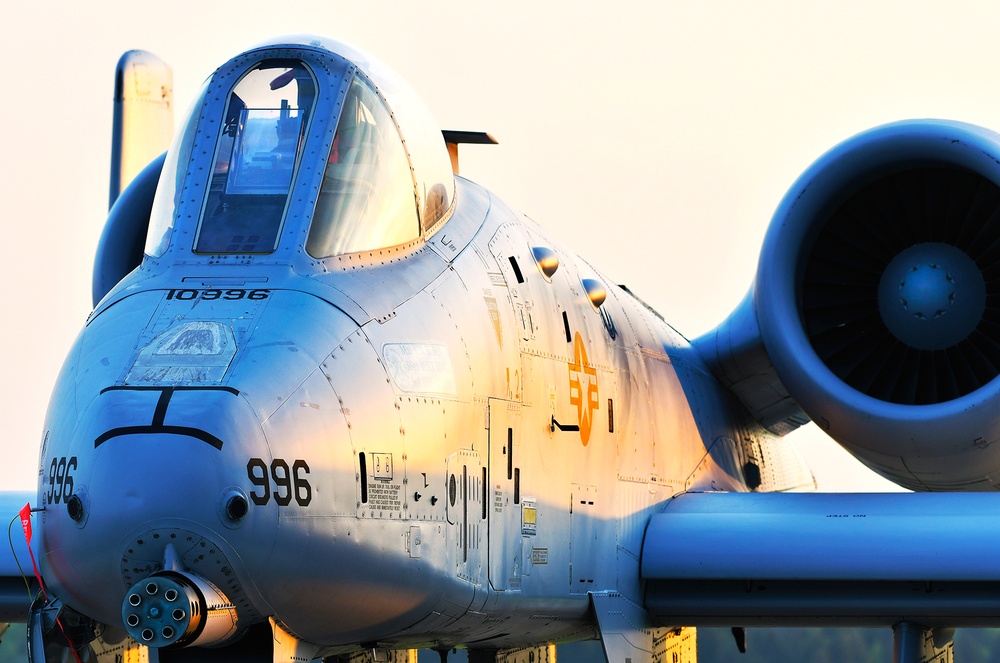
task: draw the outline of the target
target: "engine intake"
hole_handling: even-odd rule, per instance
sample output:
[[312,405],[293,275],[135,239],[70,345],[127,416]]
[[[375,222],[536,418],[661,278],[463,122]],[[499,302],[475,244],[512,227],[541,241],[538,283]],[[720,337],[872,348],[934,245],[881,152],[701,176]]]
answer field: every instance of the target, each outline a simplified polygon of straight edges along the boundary
[[909,169],[884,176],[860,189],[834,211],[819,233],[806,260],[801,283],[801,310],[806,336],[819,357],[833,373],[856,390],[883,401],[909,405],[927,405],[956,399],[982,388],[1000,373],[1000,250],[1000,188],[982,176],[956,167],[935,166]]
[[[815,162],[788,191],[768,229],[751,295],[724,324],[695,343],[720,375],[767,426],[782,433],[751,394],[749,375],[788,395],[798,407],[859,459],[890,480],[917,490],[995,490],[1000,481],[1000,434],[996,412],[1000,411],[1000,211],[1000,136],[976,126],[946,121],[906,121],[879,127],[845,141]],[[788,421],[790,409],[769,405]]]

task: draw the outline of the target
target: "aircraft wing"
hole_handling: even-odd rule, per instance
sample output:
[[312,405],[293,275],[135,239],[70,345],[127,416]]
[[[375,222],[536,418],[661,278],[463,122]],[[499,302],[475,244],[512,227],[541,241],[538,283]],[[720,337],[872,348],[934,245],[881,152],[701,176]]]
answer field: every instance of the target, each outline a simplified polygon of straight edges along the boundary
[[1000,495],[991,493],[798,494],[794,493],[685,493],[668,501],[662,511],[651,518],[642,547],[641,574],[645,584],[645,607],[657,625],[732,626],[892,626],[913,621],[927,627],[978,627],[1000,625]]
[[37,496],[36,491],[0,491],[0,515],[7,526],[7,543],[0,547],[0,622],[26,622],[31,602],[38,590],[24,533],[19,517],[19,512],[24,505],[35,500]]

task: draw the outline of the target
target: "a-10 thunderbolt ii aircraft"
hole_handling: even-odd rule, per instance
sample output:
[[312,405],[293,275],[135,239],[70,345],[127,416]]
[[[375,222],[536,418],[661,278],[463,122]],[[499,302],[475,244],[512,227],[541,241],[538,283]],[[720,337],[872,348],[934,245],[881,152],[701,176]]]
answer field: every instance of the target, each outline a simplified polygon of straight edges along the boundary
[[[745,302],[717,330],[689,342],[639,300],[477,184],[455,176],[459,143],[490,140],[485,134],[440,131],[412,92],[387,68],[343,43],[311,37],[273,41],[236,56],[211,74],[169,150],[139,173],[114,204],[98,250],[94,279],[95,306],[54,388],[42,437],[37,494],[3,496],[26,533],[2,561],[2,620],[28,622],[30,660],[291,661],[357,656],[389,661],[405,650],[467,648],[471,660],[546,660],[557,642],[600,639],[608,662],[694,660],[692,627],[766,625],[868,625],[894,628],[896,661],[950,660],[952,627],[1000,625],[1000,533],[998,400],[1000,396],[1000,136],[966,124],[916,120],[876,128],[836,147],[807,170],[780,205],[765,241],[756,280]],[[811,475],[784,435],[811,418],[873,471],[917,492],[879,496],[791,493],[814,487]],[[141,55],[118,74],[124,110],[116,125],[117,177],[127,181],[170,92],[157,62]]]

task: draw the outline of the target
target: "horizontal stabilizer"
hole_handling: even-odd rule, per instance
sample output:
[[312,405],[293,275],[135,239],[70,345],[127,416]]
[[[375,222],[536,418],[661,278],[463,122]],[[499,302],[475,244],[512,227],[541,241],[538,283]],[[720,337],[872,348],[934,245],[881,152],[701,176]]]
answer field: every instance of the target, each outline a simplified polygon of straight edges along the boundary
[[1000,626],[1000,495],[993,493],[806,494],[688,493],[674,498],[649,522],[642,550],[641,575],[646,582],[646,605],[656,624],[713,625],[829,625],[890,626],[905,619],[930,626]]

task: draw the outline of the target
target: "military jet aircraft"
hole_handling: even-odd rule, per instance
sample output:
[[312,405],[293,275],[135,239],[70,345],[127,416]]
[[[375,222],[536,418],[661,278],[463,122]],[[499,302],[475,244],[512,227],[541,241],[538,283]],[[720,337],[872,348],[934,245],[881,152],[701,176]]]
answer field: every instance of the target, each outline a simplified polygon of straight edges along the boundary
[[[694,627],[773,625],[862,625],[894,628],[896,661],[949,660],[951,628],[1000,624],[998,400],[1000,365],[1000,136],[968,124],[911,120],[876,128],[834,147],[793,184],[768,231],[755,281],[744,303],[715,330],[690,342],[635,296],[481,186],[457,175],[460,144],[493,142],[487,134],[439,130],[414,92],[386,66],[346,44],[311,36],[277,39],[236,56],[209,76],[170,148],[127,182],[139,163],[155,154],[170,114],[169,70],[147,54],[131,54],[120,68],[111,210],[94,265],[94,309],[58,377],[46,419],[35,494],[2,496],[24,533],[0,563],[2,620],[28,623],[30,660],[301,661],[347,657],[402,661],[414,649],[467,648],[470,660],[547,660],[555,643],[599,639],[608,661],[694,661]],[[811,419],[877,473],[917,492],[880,496],[812,494],[813,477],[785,435]]]

